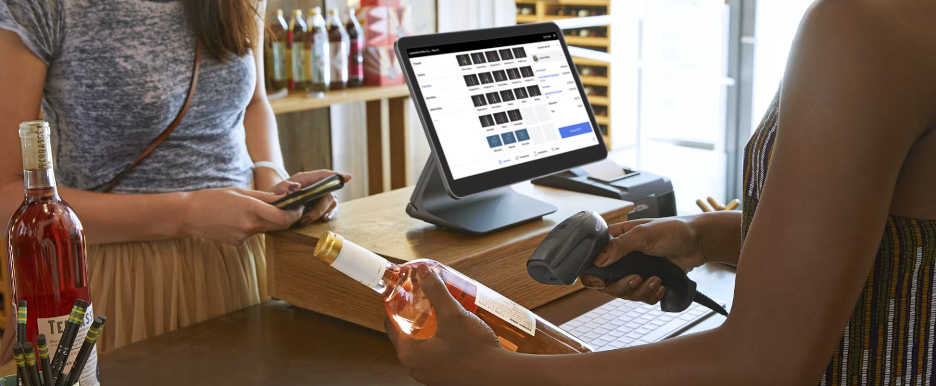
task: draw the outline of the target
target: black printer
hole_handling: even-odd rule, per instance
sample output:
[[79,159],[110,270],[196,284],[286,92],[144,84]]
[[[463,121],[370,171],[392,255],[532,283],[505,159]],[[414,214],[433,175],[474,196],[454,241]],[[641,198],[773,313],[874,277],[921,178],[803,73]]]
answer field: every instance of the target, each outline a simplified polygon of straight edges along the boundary
[[628,215],[628,220],[647,218],[655,218],[673,216],[677,215],[674,190],[671,181],[665,177],[642,171],[637,171],[626,168],[622,168],[624,175],[605,181],[590,177],[587,171],[582,168],[574,168],[569,170],[533,180],[533,184],[629,201],[635,203],[635,210]]

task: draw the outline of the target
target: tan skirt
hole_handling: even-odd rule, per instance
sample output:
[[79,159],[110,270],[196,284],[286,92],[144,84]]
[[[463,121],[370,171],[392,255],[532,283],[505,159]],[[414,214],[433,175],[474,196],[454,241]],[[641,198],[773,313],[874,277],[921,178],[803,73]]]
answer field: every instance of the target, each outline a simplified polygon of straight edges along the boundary
[[87,246],[88,271],[93,310],[96,315],[107,315],[107,326],[97,345],[99,353],[126,345],[258,303],[267,299],[265,240],[263,235],[255,235],[238,247],[194,237],[152,242],[134,242]]

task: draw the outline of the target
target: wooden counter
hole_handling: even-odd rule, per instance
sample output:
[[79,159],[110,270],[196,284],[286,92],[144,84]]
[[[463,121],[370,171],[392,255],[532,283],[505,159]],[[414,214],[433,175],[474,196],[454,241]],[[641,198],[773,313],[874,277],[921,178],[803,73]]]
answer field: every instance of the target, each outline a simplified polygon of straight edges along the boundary
[[[403,386],[418,385],[398,362],[393,347],[383,331],[375,331],[310,311],[298,308],[281,301],[270,301],[101,354],[99,361],[102,386],[219,385],[278,386],[284,385],[375,386]],[[612,299],[593,290],[581,290],[532,311],[554,324],[559,325]],[[731,303],[734,286],[734,268],[710,264],[691,271],[690,277],[698,282],[700,290],[711,296]],[[722,315],[713,315],[683,334],[717,327],[726,319]]]
[[553,204],[559,208],[557,212],[535,221],[486,236],[478,237],[446,231],[406,215],[405,208],[413,191],[411,187],[343,203],[337,219],[330,223],[270,234],[267,239],[270,284],[272,296],[298,306],[381,331],[385,314],[381,297],[375,292],[314,259],[313,249],[319,237],[327,231],[331,231],[394,262],[401,263],[423,258],[436,260],[448,265],[528,308],[533,308],[578,290],[580,286],[550,286],[537,283],[528,276],[525,265],[526,261],[548,232],[559,222],[582,210],[594,210],[610,222],[625,221],[634,204],[623,201],[526,184],[514,186],[517,191]]

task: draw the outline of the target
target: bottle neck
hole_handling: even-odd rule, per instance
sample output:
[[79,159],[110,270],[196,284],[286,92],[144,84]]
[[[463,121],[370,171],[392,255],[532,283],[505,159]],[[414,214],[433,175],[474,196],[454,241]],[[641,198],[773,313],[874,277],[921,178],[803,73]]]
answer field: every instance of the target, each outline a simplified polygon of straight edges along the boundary
[[56,185],[53,169],[49,128],[48,123],[41,121],[22,122],[19,133],[21,138],[24,176],[24,184],[27,198],[44,198],[57,196]]
[[54,175],[51,169],[43,170],[25,170],[24,173],[25,196],[27,203],[33,203],[50,201],[54,201],[59,199]]
[[332,232],[328,232],[319,239],[313,252],[314,256],[324,263],[341,272],[378,293],[382,294],[388,289],[396,286],[400,270],[399,266],[370,251],[355,244]]
[[50,169],[36,170],[24,170],[24,185],[27,192],[33,190],[49,190],[56,191],[56,182],[53,171],[50,167]]

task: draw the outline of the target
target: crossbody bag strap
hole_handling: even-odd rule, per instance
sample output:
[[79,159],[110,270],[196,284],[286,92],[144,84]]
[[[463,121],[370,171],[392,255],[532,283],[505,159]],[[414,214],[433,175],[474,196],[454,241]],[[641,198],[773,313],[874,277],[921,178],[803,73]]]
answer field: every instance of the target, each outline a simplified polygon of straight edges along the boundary
[[185,116],[193,98],[198,82],[202,48],[200,43],[198,43],[196,51],[192,80],[189,89],[184,105],[179,113],[169,126],[140,153],[138,157],[122,171],[108,183],[104,193],[111,193],[116,186],[123,180],[125,176],[154,150],[167,139],[170,134],[178,127]]

